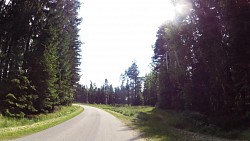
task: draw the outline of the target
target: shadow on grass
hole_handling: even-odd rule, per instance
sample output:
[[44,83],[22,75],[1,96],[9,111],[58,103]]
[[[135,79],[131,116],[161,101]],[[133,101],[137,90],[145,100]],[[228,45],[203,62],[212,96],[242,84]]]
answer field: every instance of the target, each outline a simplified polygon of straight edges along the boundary
[[149,139],[155,139],[165,141],[181,140],[181,138],[178,134],[174,133],[165,117],[167,117],[166,113],[164,113],[160,110],[158,109],[154,109],[150,112],[144,113],[142,112],[138,113],[137,118],[133,120],[133,122],[136,126],[139,129],[144,133],[142,136]]
[[[110,113],[125,121],[129,121],[128,122],[130,126],[132,120],[132,126],[140,130],[143,136],[149,140],[166,141],[237,141],[235,140],[222,139],[218,137],[213,136],[219,136],[223,138],[240,139],[245,141],[248,140],[250,141],[250,127],[244,130],[235,129],[231,131],[226,131],[220,130],[220,128],[214,124],[210,123],[208,119],[205,115],[200,114],[196,112],[184,111],[173,111],[169,110],[167,111],[151,107],[141,106],[131,106],[117,105],[113,106],[109,105],[93,105],[95,106],[104,109],[108,111],[114,111]],[[222,118],[222,121],[225,121],[225,118]],[[113,114],[118,112],[120,114]]]
[[140,131],[142,131],[143,135],[142,136],[146,138],[151,139],[163,141],[230,141],[230,140],[218,138],[212,136],[200,134],[201,133],[190,132],[186,130],[174,128],[175,127],[177,127],[180,123],[184,128],[184,126],[188,126],[186,121],[180,121],[180,115],[158,109],[154,109],[150,112],[144,113],[143,112],[139,112],[137,116],[138,117],[133,120],[133,122]]

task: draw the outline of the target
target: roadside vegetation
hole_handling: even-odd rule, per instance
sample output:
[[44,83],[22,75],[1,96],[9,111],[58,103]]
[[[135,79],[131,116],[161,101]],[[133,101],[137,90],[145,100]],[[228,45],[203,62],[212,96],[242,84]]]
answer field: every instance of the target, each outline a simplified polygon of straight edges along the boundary
[[[142,132],[142,136],[149,140],[169,141],[176,140],[181,140],[204,141],[220,141],[239,140],[250,140],[250,130],[237,129],[229,131],[225,131],[219,127],[205,122],[207,119],[203,115],[193,112],[186,112],[168,111],[146,106],[131,106],[117,105],[113,106],[109,105],[89,104],[92,106],[103,109],[107,111],[123,121],[128,125],[133,128],[140,130]],[[220,137],[214,137],[218,135]],[[221,139],[226,138],[228,139]]]
[[[172,0],[172,6],[184,8],[180,11],[176,10],[175,18],[171,21],[165,22],[158,29],[155,42],[152,46],[153,52],[151,66],[153,70],[144,76],[140,75],[140,70],[135,60],[120,76],[121,84],[117,86],[110,84],[106,78],[103,85],[99,87],[91,81],[89,86],[78,83],[80,76],[81,41],[78,33],[81,20],[78,14],[81,3],[77,0],[54,1],[10,0],[1,0],[0,5],[0,120],[0,139],[8,139],[28,134],[48,128],[66,120],[80,112],[81,108],[77,110],[72,107],[58,109],[54,107],[71,105],[73,101],[82,103],[116,105],[112,106],[95,105],[110,112],[144,132],[145,138],[160,140],[219,140],[221,139],[200,135],[205,134],[231,139],[250,140],[250,53],[249,49],[250,41],[250,26],[249,22],[250,8],[249,0]],[[138,105],[158,106],[158,109]],[[119,60],[116,55],[112,60]],[[104,66],[97,66],[100,70]],[[132,106],[118,106],[127,104]],[[47,114],[56,111],[54,114]]]
[[83,111],[83,108],[79,106],[75,105],[71,106],[61,106],[53,113],[47,114],[43,114],[31,116],[29,116],[26,118],[17,118],[7,117],[0,115],[0,140],[6,140],[15,138],[34,133],[51,127],[59,124],[65,121],[70,119],[79,114]]

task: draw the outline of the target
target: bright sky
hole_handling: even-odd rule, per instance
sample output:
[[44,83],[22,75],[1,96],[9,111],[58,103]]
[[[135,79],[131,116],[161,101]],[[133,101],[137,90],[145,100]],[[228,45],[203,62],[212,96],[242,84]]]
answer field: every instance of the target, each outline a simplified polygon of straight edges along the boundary
[[171,0],[81,0],[82,4],[80,12],[80,15],[83,19],[81,26],[80,37],[82,42],[84,42],[81,48],[82,50],[81,78],[80,83],[89,86],[90,80],[98,86],[103,85],[106,77],[111,85],[116,86],[120,85],[120,74],[124,72],[131,65],[133,60],[135,60],[139,68],[141,77],[142,76],[151,71],[149,66],[153,52],[151,45],[153,45],[156,39],[156,33],[160,25],[167,20],[173,19],[174,15],[174,9],[171,4]]

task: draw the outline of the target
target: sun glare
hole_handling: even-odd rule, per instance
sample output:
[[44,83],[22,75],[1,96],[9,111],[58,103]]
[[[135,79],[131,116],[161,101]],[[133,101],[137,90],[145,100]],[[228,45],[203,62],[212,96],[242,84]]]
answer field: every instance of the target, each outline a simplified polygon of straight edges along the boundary
[[177,3],[175,6],[175,13],[177,14],[186,15],[190,13],[192,8],[192,5],[188,2],[184,1],[186,2]]
[[178,13],[183,13],[184,11],[184,9],[185,5],[179,4],[178,3],[175,7],[175,11]]

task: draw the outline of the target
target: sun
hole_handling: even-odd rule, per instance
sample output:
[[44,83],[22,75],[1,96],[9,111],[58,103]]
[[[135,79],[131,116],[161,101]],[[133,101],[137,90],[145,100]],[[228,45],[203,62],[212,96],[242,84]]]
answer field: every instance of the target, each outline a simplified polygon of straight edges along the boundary
[[178,15],[178,14],[183,15],[187,15],[191,12],[192,8],[192,4],[186,1],[183,1],[179,3],[176,3],[174,7],[175,11],[175,14]]

